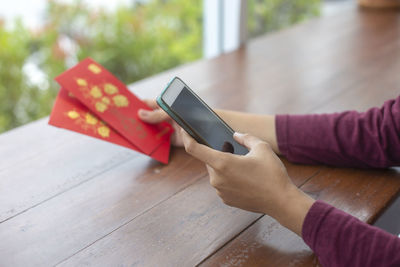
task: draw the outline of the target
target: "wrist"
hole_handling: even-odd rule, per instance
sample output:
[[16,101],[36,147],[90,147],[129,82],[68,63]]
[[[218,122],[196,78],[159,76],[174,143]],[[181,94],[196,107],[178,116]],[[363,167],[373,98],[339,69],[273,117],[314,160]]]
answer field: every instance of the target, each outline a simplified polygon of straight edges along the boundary
[[258,137],[263,140],[269,143],[274,152],[279,155],[280,153],[279,148],[277,143],[277,139],[275,125],[275,115],[265,115],[246,113],[234,111],[227,110],[215,109],[215,111],[227,124],[231,126],[233,130],[239,132],[243,133],[247,133]]
[[287,194],[284,194],[283,199],[282,197],[280,208],[278,208],[278,212],[275,217],[279,222],[279,223],[297,234],[301,236],[303,224],[305,218],[308,212],[315,201],[315,200],[296,187],[295,185],[290,185],[289,189],[287,190]]

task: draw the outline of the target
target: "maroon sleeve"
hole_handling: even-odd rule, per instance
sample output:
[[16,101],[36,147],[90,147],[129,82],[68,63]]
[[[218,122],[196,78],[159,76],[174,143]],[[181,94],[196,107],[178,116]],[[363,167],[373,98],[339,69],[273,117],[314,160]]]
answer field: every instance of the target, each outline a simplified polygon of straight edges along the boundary
[[322,266],[360,266],[364,267],[371,266],[400,266],[400,238],[390,234],[380,229],[369,225],[344,212],[333,207],[321,201],[316,201],[307,214],[303,224],[302,236],[307,245],[316,253]]
[[393,100],[386,101],[382,108],[372,108],[365,112],[348,111],[340,113],[326,114],[300,115],[276,115],[276,130],[279,149],[283,155],[293,162],[309,164],[316,164],[320,163],[324,164],[349,167],[371,167],[382,168],[400,165],[400,97]]

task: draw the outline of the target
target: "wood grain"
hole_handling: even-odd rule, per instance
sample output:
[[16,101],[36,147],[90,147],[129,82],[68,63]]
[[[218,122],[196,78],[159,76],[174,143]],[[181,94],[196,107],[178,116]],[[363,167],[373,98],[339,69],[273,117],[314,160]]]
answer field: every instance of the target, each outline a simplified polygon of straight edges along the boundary
[[209,258],[200,264],[200,266],[291,266],[318,266],[318,260],[309,247],[305,244],[301,238],[289,230],[283,227],[276,221],[272,218],[268,216],[264,216],[233,240]]
[[[170,165],[162,165],[149,160],[144,157],[135,157],[101,174],[89,181],[41,204],[0,225],[0,257],[2,266],[35,266],[54,265],[93,243],[145,213],[202,177],[207,174],[204,165],[187,156],[182,149],[174,151]],[[40,250],[40,257],[37,255]],[[147,168],[142,167],[147,164]]]
[[16,164],[30,159],[45,151],[51,150],[64,144],[68,144],[76,139],[76,135],[54,127],[49,127],[47,124],[48,118],[44,118],[9,131],[0,135],[0,139],[1,155],[7,155],[7,157],[2,157],[0,164],[0,173],[6,169]]
[[[200,262],[211,253],[223,245],[255,221],[261,215],[226,206],[215,193],[215,189],[210,186],[207,177],[201,179],[191,186],[168,199],[141,216],[118,229],[94,244],[78,253],[60,264],[62,266],[78,266],[87,264],[94,266],[105,265],[130,266],[134,265],[143,266],[192,266]],[[316,174],[316,166],[304,167],[287,163],[293,179],[296,184],[302,184],[309,178]]]
[[380,214],[400,191],[400,169],[396,168],[385,170],[361,170],[342,168],[326,168],[317,175],[308,180],[309,181],[300,188],[316,199],[320,199],[351,214],[361,220],[371,224],[375,221],[376,217]]
[[[269,217],[224,206],[208,182],[204,166],[190,157],[181,149],[173,149],[171,163],[165,166],[130,150],[46,125],[48,119],[44,119],[0,135],[0,251],[0,266],[92,265],[97,266],[192,266],[198,264],[206,266],[316,266],[319,262],[302,240]],[[282,31],[254,39],[241,49],[210,60],[203,60],[185,65],[135,83],[130,89],[142,98],[154,98],[173,76],[181,76],[210,106],[260,113],[290,113],[331,112],[349,109],[366,110],[398,95],[400,66],[400,18],[397,13],[388,12],[382,13],[362,12],[350,9],[335,16],[313,20]],[[293,181],[306,192],[346,211],[369,223],[373,222],[398,193],[400,188],[399,169],[385,170],[361,170],[291,164],[283,160]]]
[[[62,139],[66,142],[59,145],[57,141],[53,142],[50,140],[43,140],[43,146],[46,147],[46,143],[53,144],[53,147],[44,148],[43,150],[38,149],[37,154],[33,154],[29,157],[21,161],[16,161],[1,170],[0,175],[1,179],[0,194],[0,222],[5,221],[12,217],[52,198],[95,177],[103,172],[108,170],[134,157],[141,157],[138,153],[124,148],[81,135],[74,133],[68,133],[74,137],[74,140]],[[52,126],[39,124],[32,127],[34,130],[38,125],[44,131]],[[21,144],[21,149],[14,152],[12,158],[24,151]],[[28,137],[28,141],[21,141],[26,147],[30,146],[30,141]],[[2,154],[2,156],[7,162],[7,154]],[[28,135],[29,130],[25,133]]]
[[[365,222],[372,223],[380,213],[400,191],[400,173],[398,169],[384,170],[368,170],[340,169],[327,167],[321,170],[302,185],[301,189],[316,199],[322,200],[349,213]],[[315,256],[307,245],[295,234],[280,225],[273,219],[268,216],[263,216],[253,225],[247,229],[235,239],[205,261],[201,266],[317,266],[318,262]]]

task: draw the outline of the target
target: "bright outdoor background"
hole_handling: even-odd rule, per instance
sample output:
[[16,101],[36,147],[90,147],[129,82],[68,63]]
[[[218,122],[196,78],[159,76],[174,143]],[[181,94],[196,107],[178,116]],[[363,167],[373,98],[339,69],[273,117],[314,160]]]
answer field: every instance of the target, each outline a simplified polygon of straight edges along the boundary
[[[154,0],[88,1],[15,0],[3,2],[0,12],[0,133],[31,121],[49,115],[59,88],[53,78],[89,55],[127,84],[181,64],[202,58],[203,44],[202,39],[203,5],[201,0]],[[248,0],[248,35],[252,37],[282,28],[319,14],[320,0]]]

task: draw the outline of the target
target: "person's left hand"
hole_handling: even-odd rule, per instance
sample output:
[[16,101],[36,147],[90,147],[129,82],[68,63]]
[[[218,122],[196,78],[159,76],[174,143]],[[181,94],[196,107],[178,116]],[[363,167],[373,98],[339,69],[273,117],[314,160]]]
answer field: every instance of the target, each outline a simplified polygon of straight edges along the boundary
[[181,134],[181,128],[175,121],[171,119],[166,112],[159,107],[158,107],[157,103],[155,99],[149,100],[151,99],[144,99],[146,100],[142,100],[153,110],[139,109],[138,111],[138,115],[141,120],[148,123],[152,124],[156,124],[162,122],[167,122],[171,124],[174,130],[174,131],[171,136],[171,143],[173,146],[182,147],[183,145]]

